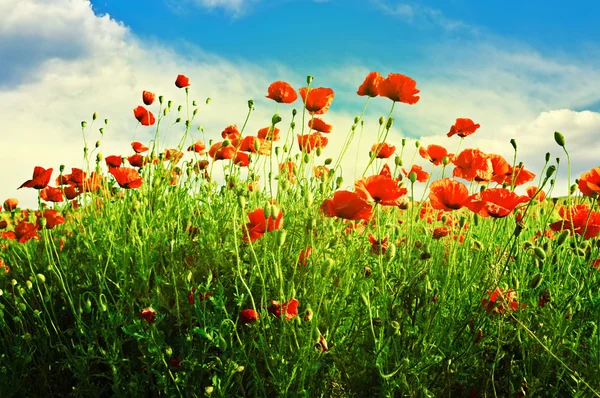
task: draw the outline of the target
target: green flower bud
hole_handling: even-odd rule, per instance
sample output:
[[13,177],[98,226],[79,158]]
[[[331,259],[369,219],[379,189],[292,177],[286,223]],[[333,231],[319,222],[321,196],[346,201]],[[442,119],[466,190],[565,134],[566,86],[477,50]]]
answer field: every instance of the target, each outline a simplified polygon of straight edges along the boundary
[[383,116],[382,115],[379,119],[379,124],[380,126],[384,124],[385,120],[385,117]]
[[417,178],[417,174],[415,172],[411,172],[408,177],[411,182],[411,183],[415,183],[415,182]]
[[81,127],[84,128],[87,126],[87,122],[86,121],[82,121],[81,123]]
[[278,114],[274,114],[272,117],[272,124],[273,126],[280,122],[281,122],[282,118]]
[[326,166],[331,164],[332,162],[332,158],[327,158],[326,160],[325,158],[324,165],[326,165]]
[[394,122],[394,118],[392,118],[390,117],[387,121],[386,125],[386,129],[388,130],[391,129],[392,126]]
[[313,80],[313,76],[309,76],[311,75],[307,76],[307,80],[306,80],[308,85],[310,85],[311,84]]
[[294,118],[297,114],[297,111],[294,107],[294,109],[292,109],[292,115]]
[[316,155],[317,157],[321,156],[322,152],[322,148],[321,147],[317,147],[315,153],[316,151]]
[[94,121],[96,120],[98,116],[97,112],[94,112],[92,116],[93,121]]
[[550,165],[546,171],[546,178],[548,179],[554,174],[556,170],[556,166],[552,165],[551,166]]
[[543,275],[540,273],[538,273],[534,275],[530,282],[529,287],[532,289],[534,289],[538,287],[541,283],[543,279]]
[[207,105],[211,103],[211,101],[212,101],[210,97],[208,97],[205,102],[206,105],[207,103]]
[[565,145],[565,140],[564,135],[559,132],[555,132],[554,134],[554,138],[556,142],[559,146],[564,147]]
[[402,166],[403,164],[403,162],[400,156],[396,155],[394,161],[395,165],[398,166]]
[[534,249],[534,253],[539,259],[543,261],[546,260],[546,254],[544,250],[540,247],[535,247]]

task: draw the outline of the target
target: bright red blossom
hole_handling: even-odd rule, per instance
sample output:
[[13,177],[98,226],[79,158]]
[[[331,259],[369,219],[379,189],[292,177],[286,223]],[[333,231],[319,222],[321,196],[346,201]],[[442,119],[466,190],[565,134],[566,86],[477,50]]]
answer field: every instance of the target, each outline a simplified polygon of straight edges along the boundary
[[384,175],[376,175],[366,178],[361,178],[355,182],[355,191],[367,202],[374,202],[381,205],[388,206],[398,206],[403,202],[404,198],[408,191],[406,188],[399,188],[397,180]]
[[585,204],[579,204],[570,207],[566,206],[561,207],[558,212],[562,220],[550,224],[551,229],[556,232],[564,230],[571,230],[587,239],[597,237],[600,233],[600,212],[591,211],[589,207]]
[[321,87],[317,88],[310,88],[307,95],[307,89],[308,88],[304,87],[299,89],[301,95],[307,111],[312,114],[324,114],[328,109],[332,102],[334,98],[334,91],[330,88],[325,88]]
[[409,77],[401,74],[390,73],[387,78],[380,82],[378,86],[379,94],[380,96],[388,98],[396,102],[401,102],[412,105],[417,103],[419,101],[420,97],[416,95],[421,91],[416,88],[416,81]]
[[105,160],[107,167],[112,168],[117,168],[121,166],[122,162],[122,157],[117,155],[110,155],[105,158]]
[[409,177],[411,173],[415,173],[416,177],[416,181],[421,182],[426,182],[429,178],[430,177],[429,173],[425,172],[421,166],[417,165],[413,165],[409,171],[407,171],[403,168],[402,167],[402,172],[408,177]]
[[59,203],[64,201],[63,194],[62,190],[59,188],[47,186],[47,187],[41,190],[40,191],[40,197],[42,200],[52,202]]
[[371,153],[377,158],[382,159],[386,159],[391,157],[394,153],[396,149],[396,147],[385,142],[384,143],[374,144],[371,149]]
[[447,178],[444,179],[435,181],[431,184],[430,189],[429,197],[431,205],[434,209],[449,211],[453,210],[457,210],[463,207],[469,197],[469,193],[467,187],[458,181]]
[[419,153],[421,157],[429,161],[435,165],[441,165],[444,157],[448,156],[450,161],[452,161],[453,155],[448,153],[444,147],[437,145],[432,144],[427,146],[426,148],[422,146],[419,149]]
[[447,134],[448,137],[452,137],[455,134],[462,138],[463,138],[474,133],[480,126],[479,124],[475,124],[471,119],[467,118],[457,118],[455,124],[451,126],[450,130]]
[[137,170],[130,168],[121,167],[123,168],[111,168],[109,171],[115,178],[120,187],[127,189],[137,188],[141,186],[143,182],[143,178],[141,178]]
[[271,99],[279,103],[283,103],[290,104],[296,101],[297,97],[297,94],[293,88],[286,82],[281,81],[277,81],[269,85],[267,98]]
[[240,310],[239,317],[240,321],[244,324],[248,324],[256,321],[260,318],[259,313],[252,309],[245,309],[241,311]]
[[50,181],[53,170],[52,168],[48,169],[47,170],[39,166],[35,166],[32,179],[25,182],[19,187],[19,189],[24,187],[28,188],[32,188],[40,190],[46,187]]
[[276,217],[271,216],[267,219],[266,219],[263,208],[259,208],[249,214],[248,217],[250,222],[245,225],[243,240],[246,242],[254,242],[268,232],[279,229],[283,227],[283,213],[281,210]]
[[356,93],[360,96],[378,97],[379,93],[379,87],[381,83],[385,79],[377,72],[372,72],[367,75],[364,81],[358,89]]
[[155,94],[151,92],[147,91],[143,91],[142,96],[143,101],[145,105],[149,106],[150,104],[151,106],[155,99]]
[[326,216],[333,217],[337,217],[350,220],[364,220],[368,221],[371,218],[372,206],[368,203],[358,194],[350,191],[338,191],[334,193],[333,198],[326,199],[321,205],[321,210]]
[[155,118],[153,114],[142,106],[139,106],[133,110],[135,118],[144,126],[150,126],[154,124],[155,122]]
[[482,192],[470,196],[465,203],[465,206],[475,213],[483,217],[487,217],[500,218],[505,217],[512,213],[518,205],[529,201],[529,197],[516,195],[516,193],[504,188],[489,188],[491,189],[486,189]]
[[313,118],[308,121],[308,127],[319,132],[326,133],[331,133],[333,126],[327,123],[320,118]]
[[309,153],[314,149],[319,148],[324,148],[328,142],[328,138],[323,136],[319,132],[315,133],[301,135],[297,135],[300,150],[304,152]]
[[149,150],[149,148],[141,143],[139,142],[132,142],[131,144],[132,148],[134,151],[135,152],[139,154],[139,153],[143,153]]
[[9,198],[8,200],[7,198],[3,204],[5,210],[8,211],[12,211],[16,209],[18,205],[18,200],[15,198]]
[[140,313],[141,318],[145,320],[150,324],[152,324],[156,315],[156,312],[152,307],[148,307],[143,309]]
[[594,193],[600,195],[600,166],[599,166],[592,169],[588,172],[582,174],[578,181],[578,186],[581,192],[585,196],[592,197]]
[[298,313],[298,308],[299,302],[294,298],[290,298],[287,302],[282,304],[278,301],[272,300],[268,310],[269,313],[277,318],[281,318],[284,313],[285,315],[285,320],[288,321],[294,318]]
[[189,78],[184,75],[180,74],[179,74],[176,79],[175,83],[176,87],[180,88],[184,88],[189,86],[190,85]]

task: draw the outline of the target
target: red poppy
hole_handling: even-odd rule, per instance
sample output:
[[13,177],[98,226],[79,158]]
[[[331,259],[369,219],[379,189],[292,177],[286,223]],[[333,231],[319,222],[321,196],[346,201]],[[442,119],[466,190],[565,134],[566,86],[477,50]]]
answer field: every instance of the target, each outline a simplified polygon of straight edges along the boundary
[[447,133],[447,137],[450,137],[456,134],[460,137],[463,138],[474,133],[480,126],[480,124],[475,124],[471,119],[467,118],[457,118],[455,124],[451,127],[449,132]]
[[446,211],[457,210],[463,207],[469,196],[468,190],[466,186],[460,182],[445,177],[444,179],[435,181],[431,184],[430,189],[429,198],[432,208]]
[[190,85],[189,78],[184,75],[180,74],[179,74],[176,79],[175,83],[176,87],[180,88],[184,88],[189,86]]
[[247,136],[243,138],[239,145],[239,151],[255,153],[259,153],[265,155],[269,155],[271,150],[270,151],[271,144],[266,140],[262,138],[253,136]]
[[435,227],[433,231],[433,239],[441,239],[441,238],[449,235],[450,234],[450,230],[448,227],[442,226],[437,226],[439,227]]
[[222,138],[232,140],[236,140],[240,138],[241,138],[241,134],[238,129],[236,125],[230,125],[223,130],[221,134]]
[[141,143],[139,142],[132,142],[131,145],[133,150],[137,153],[143,153],[149,150],[149,148]]
[[358,89],[356,93],[360,96],[378,97],[379,93],[379,87],[381,83],[385,79],[377,72],[372,72],[367,75],[364,81]]
[[132,155],[127,158],[130,165],[134,167],[139,167],[139,168],[143,167],[144,164],[146,164],[148,159],[143,157],[139,154],[134,154],[136,155]]
[[316,131],[324,133],[331,133],[333,126],[327,123],[320,118],[313,118],[308,121],[308,127]]
[[38,239],[41,237],[37,234],[38,226],[35,224],[23,220],[14,226],[14,231],[4,232],[2,235],[3,238],[18,241],[18,243],[25,243],[32,239]]
[[600,166],[599,166],[592,169],[588,172],[582,174],[578,181],[578,186],[581,192],[585,196],[592,197],[594,192],[600,195]]
[[296,174],[296,165],[293,161],[289,161],[279,164],[280,174],[286,177],[292,184],[295,183],[296,179],[295,172]]
[[400,102],[412,105],[417,103],[419,101],[420,97],[416,95],[421,91],[416,88],[416,81],[409,77],[401,74],[390,73],[387,78],[379,83],[379,96],[386,97],[396,102]]
[[297,135],[299,147],[302,152],[310,153],[313,149],[320,148],[324,148],[328,142],[328,138],[323,136],[319,132],[315,133],[301,135]]
[[164,153],[163,161],[170,161],[175,164],[179,162],[183,157],[184,156],[183,152],[182,152],[177,149],[166,149]]
[[81,190],[77,186],[71,185],[67,186],[63,188],[64,195],[66,199],[71,200],[75,198],[81,194]]
[[365,202],[374,202],[381,205],[388,206],[398,206],[404,201],[404,197],[408,191],[406,188],[400,188],[396,179],[383,175],[376,175],[366,178],[361,178],[355,182],[355,190],[358,195],[362,197]]
[[453,156],[452,154],[448,154],[447,150],[443,147],[438,145],[433,144],[426,147],[422,147],[424,146],[419,147],[419,153],[421,157],[429,161],[435,165],[441,165],[443,160],[447,155],[452,161]]
[[246,224],[244,233],[243,240],[247,242],[254,242],[268,232],[282,228],[283,224],[283,212],[280,211],[276,218],[270,217],[266,220],[263,208],[259,208],[249,214],[248,217],[250,222]]
[[75,186],[79,188],[82,188],[83,183],[86,177],[86,173],[82,170],[77,168],[72,168],[71,174],[65,174],[61,176],[57,177],[56,182],[57,185],[66,185],[66,184]]
[[587,239],[596,237],[600,232],[600,212],[591,211],[589,207],[585,204],[580,204],[569,207],[564,206],[559,209],[559,216],[563,219],[549,225],[551,229],[556,232],[564,230],[571,230]]
[[99,190],[102,189],[104,183],[104,179],[102,175],[95,172],[92,172],[90,176],[82,183],[82,188],[84,192],[94,192]]
[[236,152],[236,147],[230,144],[228,145],[224,145],[223,146],[224,142],[218,142],[213,144],[209,150],[209,155],[215,160],[234,159]]
[[115,177],[117,182],[121,188],[128,189],[137,188],[141,186],[143,182],[143,178],[141,178],[137,170],[130,168],[123,167],[121,168],[113,168],[108,171]]
[[507,174],[511,174],[511,167],[509,163],[500,155],[496,154],[487,155],[491,162],[492,166],[492,173],[491,180],[499,184],[503,183],[505,179]]
[[375,238],[376,237],[371,234],[370,233],[368,239],[372,246],[371,247],[370,252],[377,255],[383,254],[387,251],[388,247],[387,240],[388,242],[388,236],[383,239],[379,240]]
[[152,324],[156,315],[156,311],[151,307],[148,307],[143,309],[140,313],[141,318],[145,320],[150,324]]
[[40,197],[42,200],[52,202],[59,203],[64,201],[63,195],[63,191],[59,188],[47,186],[47,187],[41,190],[40,191]]
[[248,154],[244,152],[237,152],[235,157],[234,160],[234,164],[235,164],[241,167],[248,167],[250,163],[250,159]]
[[535,174],[527,170],[522,166],[516,166],[513,173],[513,169],[509,164],[508,170],[504,176],[499,176],[499,179],[494,178],[494,181],[503,184],[507,184],[513,186],[519,186],[534,180]]
[[526,188],[526,192],[529,198],[533,200],[537,200],[537,201],[541,202],[545,201],[546,195],[544,191],[540,191],[536,196],[536,193],[539,189],[535,186],[529,186],[531,187]]
[[307,247],[301,251],[298,259],[298,263],[301,265],[306,266],[307,264],[308,258],[311,256],[312,252],[312,248],[313,247],[309,246]]
[[371,153],[374,154],[376,158],[382,159],[386,159],[391,157],[394,153],[396,149],[396,147],[385,142],[384,143],[374,144],[371,149]]
[[139,106],[133,110],[135,118],[143,125],[146,126],[150,126],[154,124],[155,122],[155,118],[153,114],[142,106]]
[[13,211],[17,208],[18,204],[18,200],[15,198],[9,198],[4,201],[3,206],[6,211]]
[[61,213],[53,209],[49,209],[40,214],[40,212],[36,212],[38,226],[41,227],[40,220],[42,216],[46,221],[46,229],[53,229],[56,225],[65,224],[65,218],[61,214]]
[[155,94],[151,92],[147,91],[143,91],[142,96],[143,101],[145,105],[150,106],[155,100]]
[[279,103],[292,104],[297,98],[297,94],[290,84],[282,81],[277,81],[269,85],[267,98],[271,99]]
[[187,151],[194,152],[198,153],[200,155],[204,155],[205,153],[206,146],[205,145],[201,140],[198,140],[197,142],[191,145],[187,148]]
[[332,102],[334,98],[334,91],[330,88],[325,88],[321,87],[317,88],[310,88],[307,96],[307,89],[308,88],[304,87],[299,89],[301,95],[306,108],[311,114],[324,114],[328,109]]
[[114,155],[110,155],[105,158],[105,162],[109,168],[117,168],[121,166],[122,164],[122,157],[120,156]]
[[518,310],[519,306],[519,302],[517,301],[516,292],[510,288],[506,291],[500,288],[496,288],[494,291],[488,292],[488,299],[484,298],[482,301],[482,305],[488,313],[492,312],[497,313],[503,313],[504,311],[509,309],[514,311]]
[[487,217],[500,218],[505,217],[512,213],[518,205],[529,201],[529,197],[525,196],[520,196],[514,192],[504,188],[491,188],[489,189],[485,189],[484,191],[470,196],[465,203],[465,206],[475,213],[483,217]]
[[244,324],[248,324],[256,321],[260,318],[259,313],[252,309],[246,309],[241,311],[240,310],[239,317],[240,321]]
[[258,138],[259,138],[271,141],[277,141],[281,138],[280,137],[279,135],[280,131],[277,127],[273,129],[270,125],[269,127],[261,128],[258,132],[257,134]]
[[453,164],[456,166],[453,171],[453,176],[456,177],[462,178],[469,181],[490,181],[493,173],[493,166],[490,158],[484,153],[477,149],[466,149],[453,159]]
[[320,179],[324,175],[326,179],[329,175],[329,171],[331,171],[326,166],[320,165],[318,166],[314,166],[313,168],[313,172],[315,176],[315,177]]
[[19,187],[19,189],[24,187],[37,189],[39,190],[45,188],[48,184],[51,178],[53,170],[52,168],[47,169],[47,170],[41,167],[35,166],[32,179],[25,182]]
[[290,298],[287,302],[282,304],[278,301],[272,300],[268,310],[269,313],[277,318],[281,318],[283,313],[285,315],[285,320],[288,321],[294,318],[298,313],[298,308],[299,302],[294,298]]
[[409,177],[411,173],[415,173],[416,175],[416,181],[421,182],[425,182],[429,179],[430,175],[422,169],[422,167],[418,165],[413,165],[409,171],[407,171],[403,168],[402,167],[402,171],[405,175],[405,176]]
[[359,194],[349,191],[338,191],[334,193],[333,198],[326,199],[321,205],[320,209],[327,217],[337,217],[350,220],[364,220],[368,221],[371,217],[372,210],[372,206],[363,199]]

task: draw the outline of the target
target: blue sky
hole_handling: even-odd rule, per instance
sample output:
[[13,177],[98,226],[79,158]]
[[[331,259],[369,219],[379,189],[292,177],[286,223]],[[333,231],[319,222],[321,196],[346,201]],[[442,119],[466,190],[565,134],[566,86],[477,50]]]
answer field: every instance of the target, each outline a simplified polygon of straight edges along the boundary
[[[511,137],[519,142],[519,158],[531,171],[540,172],[546,150],[563,157],[551,138],[555,129],[563,132],[574,158],[573,178],[599,164],[600,134],[600,29],[594,19],[600,12],[597,2],[527,1],[476,1],[320,0],[57,0],[0,0],[0,15],[4,15],[0,33],[0,131],[0,149],[14,173],[0,173],[0,197],[16,197],[21,201],[36,202],[33,193],[15,188],[30,177],[34,165],[80,167],[82,141],[79,123],[96,111],[111,120],[106,135],[99,138],[96,125],[89,131],[88,142],[102,138],[102,154],[127,154],[131,140],[150,140],[154,131],[138,126],[130,111],[139,104],[141,90],[152,90],[180,104],[183,94],[173,86],[174,77],[181,72],[191,77],[193,99],[213,98],[210,105],[201,107],[199,121],[204,127],[206,140],[218,138],[221,130],[229,124],[243,124],[247,99],[254,99],[257,107],[249,123],[250,133],[269,124],[275,105],[264,97],[269,83],[284,79],[297,88],[305,85],[306,74],[315,76],[314,85],[334,88],[337,95],[325,119],[336,126],[324,155],[335,158],[355,115],[361,112],[365,100],[354,93],[369,71],[403,73],[416,79],[422,100],[414,106],[396,106],[394,113],[396,120],[389,140],[398,145],[402,137],[446,146],[452,151],[459,143],[444,136],[457,117],[470,117],[483,127],[461,145],[512,157]],[[390,100],[377,98],[368,105],[363,143],[353,142],[351,154],[371,144],[378,117],[389,112]],[[343,175],[351,182],[354,159],[352,155]],[[177,143],[179,128],[174,125],[166,137]],[[291,106],[278,108],[286,124]],[[567,179],[562,173],[555,191],[566,191],[561,182]],[[365,153],[358,162],[367,163]],[[411,151],[404,162],[413,160]]]

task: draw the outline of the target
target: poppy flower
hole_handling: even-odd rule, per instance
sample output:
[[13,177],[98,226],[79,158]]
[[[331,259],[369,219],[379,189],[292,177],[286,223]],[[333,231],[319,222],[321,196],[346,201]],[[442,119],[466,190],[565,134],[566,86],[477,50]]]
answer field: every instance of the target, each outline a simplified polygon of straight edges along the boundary
[[324,133],[331,133],[333,126],[327,123],[320,118],[313,118],[308,121],[308,127],[316,131]]
[[239,145],[239,151],[255,153],[266,155],[270,155],[270,143],[265,139],[253,136],[247,136],[243,138]]
[[416,88],[416,81],[409,77],[401,74],[390,73],[387,78],[379,83],[379,95],[390,99],[395,102],[400,102],[412,105],[417,103],[419,101],[420,97],[416,95],[421,91]]
[[493,180],[501,184],[505,184],[513,186],[519,186],[534,180],[536,175],[527,170],[522,166],[516,166],[514,170],[509,164],[508,170],[504,176],[500,176],[499,179],[494,178]]
[[328,138],[323,136],[319,132],[315,133],[301,135],[297,135],[300,150],[304,152],[309,153],[314,149],[319,148],[324,148],[328,142]]
[[463,207],[469,196],[468,188],[465,185],[458,181],[447,178],[434,181],[430,187],[429,198],[431,206],[434,209],[449,211],[453,210],[457,210]]
[[384,237],[386,238],[380,240],[376,239],[374,235],[370,234],[368,238],[370,243],[371,243],[371,247],[370,252],[377,255],[383,254],[387,251],[388,247],[387,240],[388,242],[388,237]]
[[63,187],[63,191],[64,195],[67,200],[71,200],[74,199],[81,194],[81,189],[76,186],[72,185],[68,185],[68,186]]
[[540,202],[544,202],[546,197],[546,195],[544,191],[540,191],[536,196],[536,193],[539,189],[535,186],[531,186],[527,188],[526,187],[526,192],[529,198],[533,200],[535,199],[536,200]]
[[17,241],[17,242],[22,244],[27,242],[32,239],[39,239],[40,237],[38,233],[37,235],[38,225],[23,220],[14,226],[14,231],[4,232],[2,235],[3,238]]
[[308,88],[304,87],[299,89],[301,95],[307,111],[312,114],[324,114],[328,109],[332,102],[334,98],[334,91],[330,88],[325,88],[321,87],[317,88],[310,88],[307,95],[307,89]]
[[442,226],[437,226],[439,227],[435,227],[433,231],[432,238],[438,240],[436,239],[441,239],[441,238],[449,235],[450,234],[450,230],[448,227]]
[[299,256],[298,261],[299,264],[305,266],[307,265],[308,258],[311,256],[312,252],[312,247],[310,246],[308,246],[300,252]]
[[175,164],[179,162],[183,157],[184,156],[183,152],[182,152],[177,149],[166,149],[164,153],[163,161],[170,161]]
[[268,232],[282,228],[283,224],[283,212],[280,211],[276,218],[270,217],[266,219],[263,208],[259,208],[249,214],[248,217],[250,222],[246,224],[243,239],[246,242],[254,242]]
[[139,142],[132,142],[131,144],[132,148],[134,151],[135,152],[139,154],[139,153],[143,153],[149,150],[149,148],[141,143]]
[[63,191],[59,188],[47,186],[47,187],[41,190],[40,191],[40,197],[42,200],[52,202],[59,203],[64,201],[63,195]]
[[279,164],[280,174],[286,177],[290,182],[290,183],[294,184],[296,180],[296,165],[293,161],[289,161]]
[[282,304],[278,301],[272,300],[270,305],[268,308],[268,312],[277,318],[281,318],[283,313],[285,316],[285,320],[288,321],[294,318],[298,313],[298,308],[299,302],[294,298],[290,298],[287,302]]
[[212,145],[209,150],[209,154],[215,161],[217,160],[234,159],[236,152],[236,147],[230,144],[228,145],[224,145],[225,141],[223,142],[218,142]]
[[384,143],[374,144],[371,149],[371,153],[377,158],[382,159],[386,159],[391,157],[394,153],[396,149],[396,147],[385,142]]
[[52,168],[47,169],[41,168],[43,167],[35,166],[32,179],[25,182],[19,187],[19,189],[24,187],[28,188],[32,188],[40,190],[46,187],[50,181],[53,170]]
[[156,315],[156,312],[152,307],[148,307],[143,309],[140,313],[141,318],[145,320],[150,324],[152,324]]
[[281,138],[280,137],[279,135],[280,131],[277,127],[273,129],[270,125],[269,127],[261,128],[258,132],[257,134],[258,138],[259,138],[271,141],[277,141]]
[[128,189],[137,188],[141,186],[143,182],[143,178],[141,178],[137,170],[130,168],[123,167],[121,168],[113,168],[108,171],[115,177],[117,182],[121,188]]
[[189,78],[184,75],[180,74],[179,74],[176,79],[175,83],[176,87],[180,88],[184,88],[189,86],[190,85]]
[[230,125],[223,130],[221,134],[222,138],[232,140],[236,140],[240,138],[241,138],[241,134],[238,129],[236,125]]
[[206,146],[205,145],[201,140],[198,140],[198,141],[187,148],[187,151],[192,151],[197,153],[200,155],[204,155],[205,153]]
[[313,168],[313,172],[315,177],[320,179],[323,175],[326,179],[329,175],[329,171],[331,171],[326,166],[320,165],[318,166],[314,166]]
[[504,188],[489,188],[491,189],[486,189],[482,192],[472,195],[465,201],[465,206],[475,213],[483,217],[487,217],[500,218],[505,217],[512,213],[518,205],[529,201],[529,197],[525,196],[520,196],[514,192]]
[[408,191],[406,188],[400,188],[396,179],[383,175],[376,175],[366,178],[361,178],[355,182],[355,192],[367,202],[373,202],[385,206],[398,206],[403,202],[404,198]]
[[328,350],[328,346],[325,338],[320,333],[319,337],[319,341],[316,345],[316,348],[321,352],[327,352]]
[[562,220],[550,224],[551,229],[556,232],[564,230],[571,230],[587,239],[597,237],[600,233],[600,212],[591,211],[589,207],[585,204],[579,204],[570,207],[564,206],[560,208],[558,212]]
[[493,181],[499,184],[504,184],[507,175],[511,175],[511,167],[509,163],[500,155],[496,154],[490,154],[486,157],[490,160],[492,168],[491,176],[486,174],[485,177],[490,177],[490,180],[483,180],[481,176],[476,176],[473,181],[480,182],[486,182]]
[[131,166],[141,168],[146,163],[148,159],[143,157],[139,154],[136,154],[132,155],[127,158],[129,163]]
[[40,212],[36,212],[38,226],[41,227],[40,218],[43,217],[46,221],[46,229],[52,229],[56,226],[65,223],[65,218],[61,214],[61,213],[53,209],[49,209],[40,214]]
[[95,172],[92,172],[90,176],[91,177],[86,178],[82,184],[83,192],[94,192],[99,190],[102,189],[104,183],[104,179],[102,175]]
[[419,149],[419,153],[421,157],[431,162],[436,166],[442,164],[444,157],[448,156],[451,162],[453,156],[452,154],[448,154],[447,150],[443,147],[438,145],[433,144],[426,147],[420,146]]
[[417,165],[413,165],[409,171],[407,171],[403,168],[402,167],[402,171],[405,175],[405,176],[409,177],[411,173],[415,173],[416,177],[416,181],[421,182],[425,182],[429,179],[430,175],[422,169],[422,167]]
[[348,191],[338,191],[334,193],[333,198],[326,199],[321,205],[320,209],[327,217],[337,217],[349,220],[370,220],[372,211],[372,206],[364,200],[362,196],[354,192]]
[[379,86],[384,79],[378,72],[372,72],[367,75],[364,81],[358,89],[356,93],[360,96],[378,97],[379,93]]
[[145,105],[150,106],[155,100],[155,94],[151,92],[147,91],[143,91],[142,96],[143,101]]
[[244,152],[237,152],[235,157],[234,160],[234,164],[235,164],[241,167],[248,167],[250,163],[250,159],[248,154]]
[[599,166],[592,169],[588,172],[582,174],[578,181],[578,186],[581,192],[585,196],[592,197],[594,192],[600,195],[600,166]]
[[106,165],[110,168],[117,168],[121,166],[122,162],[122,157],[117,155],[110,155],[105,158]]
[[239,317],[240,321],[244,324],[248,324],[256,321],[260,318],[259,313],[252,309],[246,309],[241,311],[240,310]]
[[142,106],[139,106],[133,110],[135,118],[143,125],[146,126],[150,126],[154,124],[155,122],[155,118],[153,114]]
[[455,167],[453,171],[453,176],[455,177],[462,178],[469,181],[490,181],[493,174],[493,167],[491,159],[484,153],[477,149],[465,149],[457,156],[452,160]]
[[86,173],[82,170],[78,168],[72,168],[71,174],[65,174],[57,177],[56,182],[57,185],[73,185],[79,188],[81,188],[86,177]]
[[276,81],[269,86],[268,91],[268,95],[265,97],[280,103],[290,104],[296,101],[297,97],[297,94],[293,88],[286,82],[280,81]]
[[17,208],[18,204],[18,200],[15,198],[9,198],[4,201],[3,206],[6,211],[13,211]]
[[467,118],[457,118],[455,124],[451,126],[450,130],[447,134],[447,137],[451,137],[455,134],[462,138],[463,138],[476,132],[476,131],[480,126],[480,124],[475,124],[471,119]]
[[482,301],[482,305],[488,313],[492,312],[497,313],[502,313],[507,310],[511,310],[516,311],[519,307],[519,302],[517,301],[516,292],[510,288],[506,291],[500,288],[496,288],[494,291],[488,292],[488,299],[484,298]]

